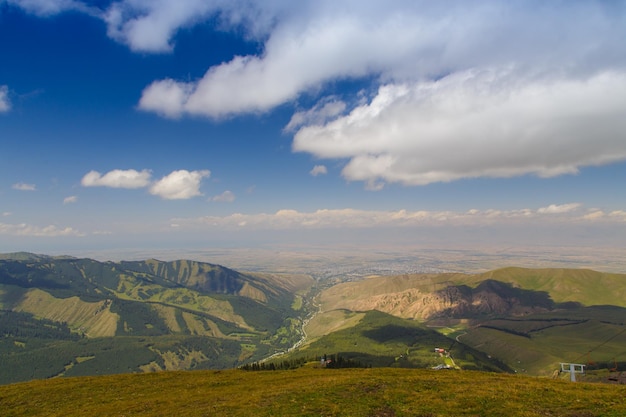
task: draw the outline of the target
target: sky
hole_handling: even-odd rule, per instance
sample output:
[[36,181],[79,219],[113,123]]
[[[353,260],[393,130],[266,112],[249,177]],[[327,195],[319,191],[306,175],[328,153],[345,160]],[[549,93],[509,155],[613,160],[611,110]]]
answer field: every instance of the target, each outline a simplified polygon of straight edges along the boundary
[[499,1],[205,0],[0,0],[0,252],[76,253],[83,251],[165,248],[244,247],[283,244],[358,244],[509,245],[611,246],[626,249],[626,1]]

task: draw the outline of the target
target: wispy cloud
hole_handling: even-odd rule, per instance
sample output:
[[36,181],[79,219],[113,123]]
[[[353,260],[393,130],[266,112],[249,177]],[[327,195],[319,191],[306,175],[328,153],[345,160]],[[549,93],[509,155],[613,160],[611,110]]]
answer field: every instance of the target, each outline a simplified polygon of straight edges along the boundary
[[299,111],[294,114],[287,125],[284,129],[287,132],[293,132],[302,126],[307,125],[324,125],[329,119],[333,119],[342,114],[345,110],[347,106],[344,102],[334,97],[328,97],[320,101],[312,108],[308,110]]
[[[327,229],[428,226],[483,226],[490,225],[523,224],[529,222],[548,222],[584,223],[590,220],[589,215],[584,213],[579,203],[556,205],[535,209],[500,210],[494,209],[480,210],[474,209],[463,212],[451,211],[429,211],[425,210],[415,211],[400,210],[394,211],[380,211],[349,209],[322,209],[312,212],[304,212],[286,209],[271,213],[246,214],[238,213],[226,216],[209,216],[197,218],[177,218],[171,220],[180,228],[186,227],[193,228],[202,227],[224,229],[276,229],[280,230],[297,229]],[[604,216],[606,221],[617,222],[626,222],[626,212],[614,212]]]
[[144,0],[123,0],[114,3],[109,7],[103,16],[108,28],[107,32],[110,37],[126,44],[134,51],[149,52],[169,52],[174,48],[170,40],[180,28],[189,26],[207,17],[216,10],[215,2],[207,2],[191,0],[160,1]]
[[9,100],[8,93],[8,86],[4,85],[0,85],[0,113],[7,112],[11,109],[11,104]]
[[8,4],[18,6],[28,12],[42,17],[46,17],[70,10],[77,10],[85,12],[89,12],[91,9],[84,4],[83,2],[75,0],[5,0]]
[[608,212],[608,213],[602,210],[595,209],[588,212],[583,218],[587,220],[594,221],[611,221],[626,222],[626,210],[616,210]]
[[18,224],[12,224],[0,223],[0,235],[22,236],[41,237],[53,237],[70,236],[79,237],[84,236],[84,234],[70,227],[60,228],[58,226],[52,225],[41,227],[24,223]]
[[210,171],[206,170],[195,171],[179,170],[173,172],[157,181],[150,187],[150,193],[169,200],[178,199],[188,199],[193,197],[203,195],[200,191],[201,180],[206,177],[210,177]]
[[125,170],[116,169],[103,174],[93,170],[86,174],[81,180],[81,184],[86,187],[95,187],[99,186],[115,188],[119,188],[134,189],[146,187],[150,184],[151,175],[151,171],[145,169],[141,171],[137,171],[133,169]]
[[616,211],[611,211],[609,214],[610,217],[618,220],[626,222],[626,210],[614,210]]
[[327,170],[326,166],[322,165],[315,165],[312,170],[308,173],[313,176],[323,175],[327,174]]
[[222,193],[218,195],[212,197],[210,200],[216,202],[231,202],[235,201],[235,197],[234,193],[228,190],[227,190]]
[[36,191],[36,186],[35,184],[31,184],[20,182],[19,183],[13,184],[12,188],[16,190],[25,191]]
[[70,204],[75,203],[78,201],[78,197],[76,196],[69,196],[65,198],[64,197],[63,204]]

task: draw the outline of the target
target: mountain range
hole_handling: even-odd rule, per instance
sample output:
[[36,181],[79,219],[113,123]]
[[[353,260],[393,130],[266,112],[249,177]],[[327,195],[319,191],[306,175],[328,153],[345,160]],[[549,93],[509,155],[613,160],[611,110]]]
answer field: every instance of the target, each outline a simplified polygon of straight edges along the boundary
[[495,372],[521,372],[533,375],[551,375],[562,362],[584,362],[589,369],[601,367],[617,371],[626,360],[626,275],[585,270],[504,268],[479,274],[407,274],[395,276],[374,276],[337,284],[316,280],[307,275],[240,272],[223,266],[187,260],[167,262],[156,260],[105,262],[78,258],[17,253],[0,256],[0,383],[55,377],[184,369],[224,369],[262,361],[316,360],[334,355],[359,366],[474,369]]

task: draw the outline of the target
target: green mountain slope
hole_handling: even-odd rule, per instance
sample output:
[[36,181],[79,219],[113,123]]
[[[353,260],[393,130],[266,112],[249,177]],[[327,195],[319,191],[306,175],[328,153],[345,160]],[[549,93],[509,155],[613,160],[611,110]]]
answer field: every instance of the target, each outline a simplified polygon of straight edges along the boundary
[[626,275],[582,270],[505,268],[482,274],[429,274],[376,277],[328,287],[313,299],[309,292],[315,283],[309,276],[243,273],[222,266],[186,260],[170,261],[97,262],[93,260],[20,253],[0,256],[0,370],[0,383],[61,376],[185,369],[224,369],[266,358],[277,352],[290,351],[276,360],[337,355],[365,366],[429,368],[445,365],[455,368],[525,373],[532,375],[551,375],[561,362],[589,363],[590,368],[616,368],[626,363],[626,300]]
[[562,361],[589,364],[591,369],[595,367],[613,368],[619,363],[626,363],[626,296],[626,275],[602,273],[586,270],[505,268],[482,274],[432,274],[377,277],[337,285],[326,290],[319,296],[321,312],[309,321],[306,329],[312,344],[326,340],[335,333],[343,334],[358,326],[358,321],[349,318],[366,311],[378,310],[400,318],[414,320],[435,328],[443,334],[506,364],[510,369],[533,375],[551,375]]
[[[306,291],[313,283],[311,277],[244,274],[218,265],[188,261],[163,262],[154,260],[115,263],[65,257],[58,258],[20,253],[0,260],[0,314],[10,318],[22,313],[18,331],[7,325],[0,328],[0,364],[5,371],[0,377],[0,383],[59,375],[124,372],[145,370],[231,367],[250,359],[258,359],[278,349],[285,349],[301,337],[294,324],[304,312],[292,309],[299,291]],[[62,324],[71,334],[54,338],[41,337],[42,332],[26,332],[23,328],[44,329],[50,323]],[[112,344],[102,342],[103,338],[117,341]]]
[[611,305],[626,307],[626,274],[608,273],[584,269],[530,269],[514,267],[510,267],[492,271],[476,276],[476,280],[492,279],[513,284],[518,287],[529,290],[546,292],[557,303],[570,301],[577,302],[587,306],[598,305]]
[[[431,368],[444,365],[466,369],[500,372],[513,372],[507,366],[489,358],[484,354],[437,332],[418,322],[403,319],[373,310],[359,314],[346,312],[346,315],[358,315],[356,323],[347,328],[335,331],[319,338],[284,359],[289,359],[301,357],[317,357],[338,355],[348,360],[354,361],[365,367]],[[436,351],[437,347],[446,351],[440,353]]]

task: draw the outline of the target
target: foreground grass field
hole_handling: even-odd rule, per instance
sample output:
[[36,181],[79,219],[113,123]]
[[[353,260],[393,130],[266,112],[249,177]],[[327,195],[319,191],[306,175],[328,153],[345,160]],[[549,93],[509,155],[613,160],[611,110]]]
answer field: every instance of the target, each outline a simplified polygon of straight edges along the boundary
[[380,368],[368,369],[324,369],[302,368],[288,371],[245,372],[240,370],[168,372],[57,379],[0,386],[0,415],[5,416],[312,416],[529,416],[556,416],[585,417],[626,415],[626,386],[568,382],[560,380],[466,371],[439,371]]

